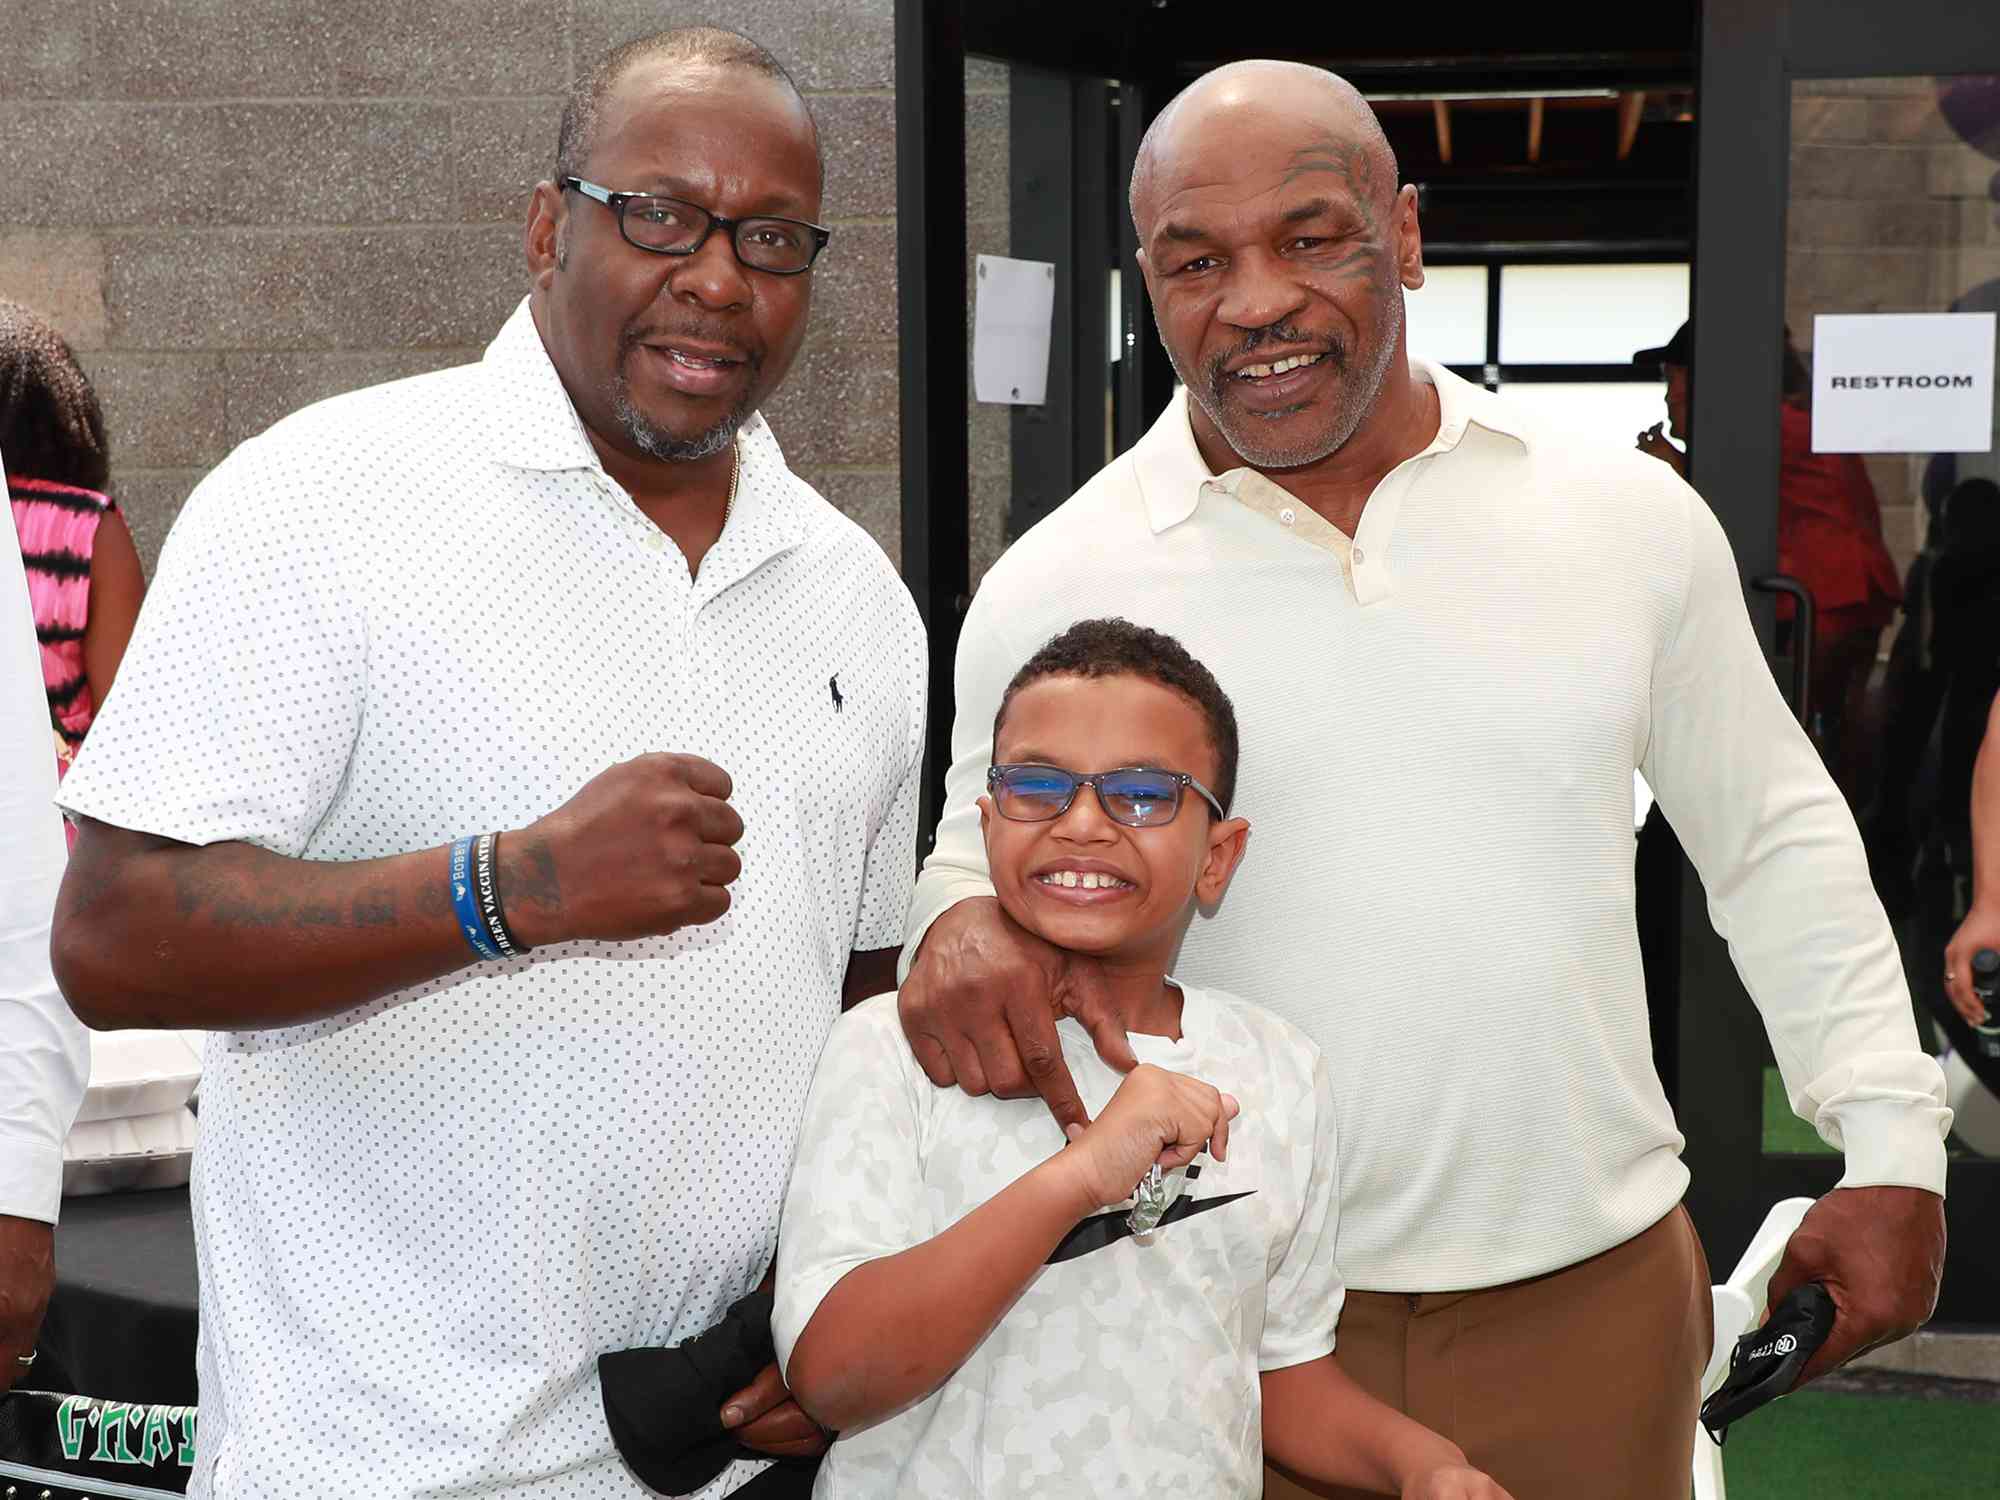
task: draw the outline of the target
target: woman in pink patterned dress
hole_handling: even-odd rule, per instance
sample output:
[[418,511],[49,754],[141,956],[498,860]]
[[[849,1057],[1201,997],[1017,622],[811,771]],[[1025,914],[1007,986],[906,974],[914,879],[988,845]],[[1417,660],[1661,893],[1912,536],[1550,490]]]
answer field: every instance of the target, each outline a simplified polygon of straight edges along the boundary
[[0,454],[28,581],[60,774],[66,770],[111,684],[138,614],[145,586],[132,536],[114,501],[107,495],[108,453],[101,410],[95,394],[64,340],[47,322],[19,304],[0,300]]

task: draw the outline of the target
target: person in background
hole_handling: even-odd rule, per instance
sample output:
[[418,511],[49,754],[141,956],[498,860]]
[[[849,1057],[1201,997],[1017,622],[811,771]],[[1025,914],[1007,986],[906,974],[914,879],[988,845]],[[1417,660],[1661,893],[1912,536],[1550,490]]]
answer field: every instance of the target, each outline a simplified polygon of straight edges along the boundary
[[[1906,617],[1892,648],[1882,696],[1881,777],[1874,803],[1864,824],[1873,851],[1878,843],[1885,856],[1906,856],[1922,837],[1911,821],[1924,801],[1927,827],[1964,831],[1973,760],[1980,747],[1988,707],[2000,679],[2000,485],[1977,475],[1959,481],[1935,504],[1923,547],[1909,568],[1904,592]],[[1936,776],[1927,777],[1925,762],[1937,734]],[[1923,800],[1918,795],[1927,782],[1935,782],[1935,795]]]
[[60,1206],[64,1140],[84,1095],[89,1065],[88,1035],[63,1001],[49,964],[51,918],[65,860],[55,804],[56,772],[50,759],[28,586],[13,528],[0,525],[0,1392],[27,1376],[35,1360],[35,1340],[54,1284],[53,1233]]
[[[1940,978],[1952,965],[1943,958],[1954,930],[1975,919],[1981,906],[1975,758],[1992,758],[1982,741],[2000,678],[2000,486],[1982,475],[1962,478],[1935,502],[1923,548],[1910,566],[1905,587],[1906,617],[1893,646],[1881,696],[1880,773],[1873,799],[1861,821],[1874,877],[1886,908],[1897,924],[1921,1033],[1930,1031],[1929,1011],[1946,1002],[1963,1012],[1967,994],[1961,962],[1958,987]],[[1995,905],[1989,890],[1982,904]]]
[[[1798,578],[1810,591],[1816,606],[1810,677],[1810,732],[1851,804],[1864,799],[1855,757],[1842,732],[1858,715],[1884,627],[1894,619],[1902,594],[1893,560],[1884,541],[1879,503],[1861,454],[1815,452],[1812,445],[1810,372],[1786,329],[1782,356],[1778,538],[1778,571]],[[1683,323],[1666,345],[1635,352],[1634,363],[1661,365],[1666,379],[1667,432],[1657,424],[1639,435],[1637,446],[1687,476],[1686,454],[1666,439],[1691,442],[1690,385],[1691,323]],[[1793,600],[1777,601],[1781,636],[1792,628]]]
[[1971,1025],[1987,1025],[1987,1004],[1972,991],[1971,959],[1982,949],[2000,950],[2000,694],[1992,700],[1973,771],[1968,806],[1971,829],[1971,897],[1967,914],[1945,949],[1943,977],[1947,996],[1956,1011]]
[[19,303],[0,300],[0,450],[9,456],[8,493],[28,583],[59,777],[71,764],[114,680],[144,597],[145,581],[129,527],[109,493],[108,445],[99,400],[67,344],[48,321]]
[[1666,423],[1656,423],[1638,435],[1636,445],[1641,451],[1666,463],[1683,478],[1688,477],[1686,446],[1690,440],[1691,419],[1689,374],[1691,355],[1691,324],[1685,321],[1665,345],[1636,351],[1632,357],[1634,365],[1659,365],[1665,381]]

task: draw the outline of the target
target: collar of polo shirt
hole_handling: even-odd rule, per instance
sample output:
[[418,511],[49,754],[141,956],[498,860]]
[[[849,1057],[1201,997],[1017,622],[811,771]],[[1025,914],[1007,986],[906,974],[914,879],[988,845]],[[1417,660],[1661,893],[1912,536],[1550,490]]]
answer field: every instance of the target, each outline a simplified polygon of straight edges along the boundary
[[[1187,414],[1186,387],[1177,387],[1169,407],[1179,420],[1157,422],[1132,450],[1133,471],[1152,530],[1157,535],[1188,519],[1195,512],[1203,486],[1217,478],[1207,466],[1195,442]],[[1440,395],[1440,433],[1421,456],[1455,448],[1471,425],[1510,438],[1525,448],[1530,440],[1503,402],[1482,387],[1466,381],[1431,361],[1411,358],[1411,373],[1417,380],[1433,385]]]
[[[484,413],[486,454],[513,468],[552,472],[589,470],[600,488],[643,536],[657,530],[606,473],[538,333],[525,297],[488,347],[480,369],[489,396]],[[734,503],[712,565],[705,563],[696,591],[708,598],[773,556],[801,545],[807,524],[776,438],[760,412],[751,414],[736,436],[741,461]]]

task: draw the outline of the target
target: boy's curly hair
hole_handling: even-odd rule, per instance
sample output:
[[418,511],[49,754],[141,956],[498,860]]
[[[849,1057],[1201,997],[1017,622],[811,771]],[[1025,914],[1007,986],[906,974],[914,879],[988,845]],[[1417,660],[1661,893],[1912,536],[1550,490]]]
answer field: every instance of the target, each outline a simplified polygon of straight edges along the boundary
[[1212,790],[1226,814],[1232,804],[1238,765],[1238,729],[1233,704],[1210,671],[1173,637],[1115,616],[1081,621],[1068,627],[1037,650],[1009,681],[994,720],[993,737],[996,742],[1009,705],[1016,694],[1031,683],[1052,676],[1104,677],[1129,674],[1178,692],[1201,711],[1218,767]]

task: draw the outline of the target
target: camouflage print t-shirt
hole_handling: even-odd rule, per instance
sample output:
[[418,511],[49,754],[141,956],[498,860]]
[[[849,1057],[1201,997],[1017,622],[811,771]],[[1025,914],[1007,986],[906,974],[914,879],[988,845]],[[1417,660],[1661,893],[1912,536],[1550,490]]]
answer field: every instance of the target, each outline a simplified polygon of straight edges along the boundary
[[[815,1497],[1035,1496],[1084,1493],[1256,1497],[1263,1487],[1259,1374],[1329,1353],[1344,1291],[1334,1260],[1338,1189],[1333,1110],[1320,1051],[1289,1023],[1221,994],[1184,988],[1183,1040],[1132,1034],[1138,1059],[1205,1079],[1241,1101],[1225,1163],[1199,1157],[1166,1221],[1142,1239],[1128,1233],[1125,1206],[1085,1219],[1061,1244],[995,1329],[937,1392],[874,1425],[841,1434],[820,1471]],[[916,1064],[900,1029],[893,994],[860,1005],[836,1023],[815,1075],[781,1225],[774,1331],[783,1364],[822,1299],[849,1269],[920,1244],[957,1221],[1062,1147],[1061,1132],[1040,1100],[1002,1100],[934,1087]],[[1076,1021],[1059,1023],[1065,1059],[1094,1118],[1119,1084]]]

